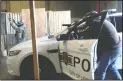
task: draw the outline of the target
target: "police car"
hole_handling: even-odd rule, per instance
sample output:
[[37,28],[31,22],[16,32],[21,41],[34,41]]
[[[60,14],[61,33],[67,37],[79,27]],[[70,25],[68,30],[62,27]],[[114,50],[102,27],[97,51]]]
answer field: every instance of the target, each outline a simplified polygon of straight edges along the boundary
[[[64,25],[68,27],[56,35],[55,39],[51,36],[47,36],[39,38],[36,39],[37,48],[39,56],[39,67],[40,71],[41,79],[56,79],[57,74],[63,73],[73,79],[87,80],[94,80],[94,72],[96,68],[96,59],[97,59],[96,55],[96,51],[97,39],[93,39],[88,36],[81,35],[78,40],[78,36],[80,35],[75,34],[76,30],[82,32],[87,30],[89,28],[87,27],[83,29],[79,28],[79,26],[77,28],[77,25],[83,25],[82,23],[86,23],[83,21],[87,19],[91,16],[84,17],[80,20],[70,25],[70,24]],[[30,40],[16,45],[9,50],[9,54],[7,58],[7,62],[8,72],[13,75],[19,76],[23,79],[34,79],[33,74],[33,68],[32,49],[32,41]],[[121,38],[122,40],[122,33],[121,29],[122,23],[121,18],[122,20],[122,14],[118,15],[117,16],[115,12],[113,16],[113,14],[110,16],[108,17],[112,20],[111,21],[116,27],[119,33],[119,35]],[[117,69],[122,69],[122,57],[119,57],[117,65]],[[65,35],[69,33],[69,36]],[[114,19],[116,23],[114,24]]]

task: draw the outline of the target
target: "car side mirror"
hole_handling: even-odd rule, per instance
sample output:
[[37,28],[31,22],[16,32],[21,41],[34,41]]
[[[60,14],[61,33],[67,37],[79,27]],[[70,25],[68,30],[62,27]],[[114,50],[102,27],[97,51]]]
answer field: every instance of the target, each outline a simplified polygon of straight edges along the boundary
[[57,41],[69,40],[68,39],[68,38],[66,34],[62,34],[56,37]]

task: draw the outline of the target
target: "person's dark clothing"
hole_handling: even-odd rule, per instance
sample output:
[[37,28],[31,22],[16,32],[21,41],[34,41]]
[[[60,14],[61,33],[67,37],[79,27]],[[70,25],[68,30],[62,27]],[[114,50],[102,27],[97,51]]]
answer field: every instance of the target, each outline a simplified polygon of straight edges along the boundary
[[112,23],[107,20],[105,20],[101,31],[100,34],[99,39],[98,37],[98,42],[97,49],[98,47],[97,52],[98,55],[96,56],[100,57],[102,54],[102,52],[105,52],[114,48],[116,48],[121,47],[122,43],[121,45],[121,41],[116,29],[113,25]]
[[95,71],[95,79],[98,80],[104,80],[106,77],[106,73],[107,71],[111,74],[109,75],[113,77],[109,79],[112,79],[121,80],[122,78],[117,69],[115,65],[117,63],[115,63],[119,56],[120,57],[122,53],[122,44],[121,44],[122,42],[119,35],[118,34],[117,30],[116,29],[110,21],[106,20],[105,20],[101,31],[98,39],[97,50],[97,60],[98,66],[96,70]]

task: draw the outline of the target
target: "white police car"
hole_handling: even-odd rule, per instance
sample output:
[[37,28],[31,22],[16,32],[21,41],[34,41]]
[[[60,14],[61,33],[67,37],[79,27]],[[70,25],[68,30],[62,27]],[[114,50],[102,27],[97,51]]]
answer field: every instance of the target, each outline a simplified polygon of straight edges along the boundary
[[[56,73],[63,73],[67,75],[73,79],[78,79],[83,80],[90,79],[94,79],[94,71],[96,67],[96,49],[97,39],[83,39],[77,39],[77,35],[72,32],[76,32],[75,31],[73,26],[69,26],[71,27],[67,28],[58,34],[57,37],[58,40],[50,38],[47,36],[39,38],[36,39],[37,43],[37,48],[39,56],[39,64],[41,79],[51,79],[51,78],[55,79],[56,77],[55,78]],[[9,50],[9,55],[7,58],[7,60],[8,72],[13,75],[20,76],[24,79],[34,79],[33,76],[33,70],[32,51],[32,41],[30,40],[25,42],[24,42],[17,45],[13,47]],[[117,15],[116,16],[112,15],[111,17],[111,21],[113,24],[114,18],[112,21],[112,18],[116,17],[115,20],[116,24],[116,27],[119,32],[119,36],[121,37],[122,40],[122,33],[120,28],[122,28],[120,24],[123,24],[120,22],[122,22],[121,20],[117,18]],[[118,69],[122,69],[122,59],[120,56],[117,66]],[[70,30],[71,32],[69,35],[69,37],[65,38],[66,36],[66,32],[67,34]],[[86,31],[87,29],[87,28],[85,29],[78,29],[81,31]],[[117,19],[120,20],[118,23],[117,20]],[[59,38],[60,35],[60,40]]]

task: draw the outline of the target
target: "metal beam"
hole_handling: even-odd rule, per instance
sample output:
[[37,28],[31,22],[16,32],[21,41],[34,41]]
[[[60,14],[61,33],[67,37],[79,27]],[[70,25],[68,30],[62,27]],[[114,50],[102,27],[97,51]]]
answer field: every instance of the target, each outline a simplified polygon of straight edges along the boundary
[[121,1],[119,0],[116,1],[116,6],[117,12],[122,12],[122,0]]
[[1,9],[2,11],[1,7],[2,3],[1,5],[1,0],[0,1],[0,65],[1,63],[2,54],[1,43]]
[[35,80],[39,80],[40,78],[39,71],[39,67],[38,56],[36,42],[36,36],[37,38],[36,33],[36,28],[35,15],[35,1],[33,0],[31,1],[29,1],[30,15],[31,27],[32,41],[33,57],[33,61],[34,69],[34,76]]
[[96,11],[99,12],[100,12],[100,1],[98,0],[96,2]]

